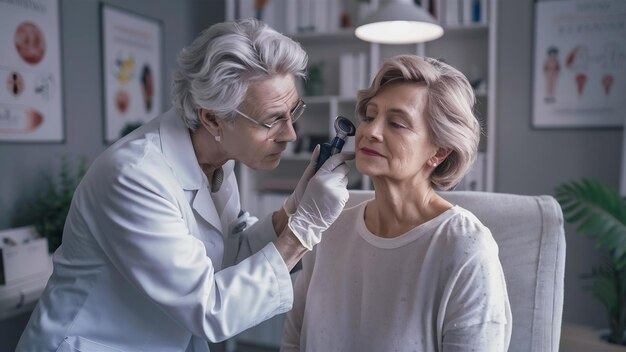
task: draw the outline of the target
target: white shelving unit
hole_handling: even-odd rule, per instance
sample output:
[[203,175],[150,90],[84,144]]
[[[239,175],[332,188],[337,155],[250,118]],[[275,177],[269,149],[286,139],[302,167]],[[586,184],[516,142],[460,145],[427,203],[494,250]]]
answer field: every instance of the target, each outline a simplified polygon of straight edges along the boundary
[[[431,42],[414,45],[382,45],[363,42],[355,37],[351,28],[337,30],[287,34],[302,45],[309,55],[309,64],[323,64],[324,95],[307,96],[303,87],[299,87],[300,95],[308,106],[305,114],[297,124],[298,138],[307,141],[329,141],[334,135],[333,121],[338,114],[347,117],[355,122],[354,111],[356,103],[356,91],[350,96],[340,95],[341,80],[340,59],[342,54],[365,53],[367,58],[366,69],[366,79],[368,86],[384,59],[400,54],[414,54],[442,59],[464,73],[471,82],[482,78],[483,83],[476,87],[476,113],[481,121],[484,130],[479,149],[480,155],[475,169],[456,189],[494,191],[494,176],[496,115],[496,26],[497,0],[421,0],[424,7],[435,6],[444,29],[444,36]],[[244,166],[238,166],[240,188],[243,207],[260,217],[278,208],[297,182],[311,155],[303,144],[298,153],[295,143],[291,154],[285,156],[277,169],[271,172],[257,172]],[[459,15],[460,20],[449,26],[444,23],[450,19],[444,18],[449,4],[460,4],[459,12],[476,1],[486,8],[487,21],[482,20],[478,23],[467,23],[467,16]],[[273,345],[280,343],[267,332],[282,327],[282,319],[276,319],[241,334],[246,341],[257,340],[263,345]],[[318,0],[269,0],[277,10],[272,19],[287,15],[294,3],[305,2],[316,5]],[[369,189],[371,185],[368,178],[353,170],[349,176],[349,188]],[[250,6],[253,0],[226,0],[226,19],[235,19],[237,6]],[[350,16],[356,17],[358,0],[337,0]],[[278,30],[294,25],[293,19],[287,19],[273,26]],[[385,0],[370,0],[374,7]],[[344,150],[354,149],[353,139]],[[322,3],[336,0],[319,0]]]
[[[367,57],[367,84],[372,79],[384,59],[400,54],[414,54],[442,59],[462,71],[472,81],[482,79],[483,83],[476,88],[476,110],[484,129],[479,158],[473,171],[456,189],[494,191],[495,133],[495,71],[496,35],[495,16],[497,2],[492,0],[488,4],[488,22],[472,23],[459,23],[449,26],[444,25],[445,32],[443,37],[434,41],[415,45],[382,45],[363,42],[355,37],[352,28],[331,32],[311,32],[288,34],[300,43],[309,55],[310,65],[322,65],[324,92],[319,96],[307,96],[301,86],[301,96],[308,106],[305,116],[297,124],[299,138],[305,141],[303,149],[298,150],[296,142],[291,150],[299,152],[285,156],[276,171],[259,173],[242,166],[239,170],[242,203],[246,209],[260,215],[270,211],[268,199],[284,197],[296,183],[309,158],[309,154],[306,145],[329,140],[334,136],[333,121],[338,114],[353,119],[356,100],[356,90],[352,96],[340,95],[341,76],[340,60],[341,54],[351,54],[365,53]],[[355,171],[350,176],[350,188],[369,189],[370,183],[367,177],[360,177]],[[434,2],[441,13],[448,6],[474,0],[450,1],[440,0]],[[236,0],[229,0],[226,14],[234,17]],[[282,8],[280,0],[274,0],[276,8]],[[251,2],[241,1],[240,6],[248,6]],[[488,2],[481,0],[484,7]],[[346,147],[349,151],[353,144]],[[349,1],[342,2],[345,6]]]

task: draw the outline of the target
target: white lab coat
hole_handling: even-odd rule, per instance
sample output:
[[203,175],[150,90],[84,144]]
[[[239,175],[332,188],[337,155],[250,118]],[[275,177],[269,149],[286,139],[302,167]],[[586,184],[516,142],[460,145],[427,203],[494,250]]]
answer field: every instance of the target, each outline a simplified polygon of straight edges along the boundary
[[221,341],[292,307],[293,293],[288,269],[271,241],[276,237],[269,217],[256,223],[241,234],[232,234],[240,208],[239,197],[232,160],[224,165],[224,182],[219,192],[210,194],[206,178],[196,160],[188,130],[174,110],[170,110],[116,143],[96,159],[76,191],[65,226],[63,243],[54,256],[54,271],[18,345],[17,351],[208,351],[207,341]]

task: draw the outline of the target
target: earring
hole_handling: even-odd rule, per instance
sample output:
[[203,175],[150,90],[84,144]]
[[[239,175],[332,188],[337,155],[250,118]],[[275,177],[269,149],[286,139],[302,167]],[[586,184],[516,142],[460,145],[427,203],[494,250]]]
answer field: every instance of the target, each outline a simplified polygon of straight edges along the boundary
[[437,165],[436,161],[435,163],[434,161],[432,164],[433,167],[436,167]]
[[215,138],[215,139],[217,142],[221,142],[221,136],[220,135],[216,135]]

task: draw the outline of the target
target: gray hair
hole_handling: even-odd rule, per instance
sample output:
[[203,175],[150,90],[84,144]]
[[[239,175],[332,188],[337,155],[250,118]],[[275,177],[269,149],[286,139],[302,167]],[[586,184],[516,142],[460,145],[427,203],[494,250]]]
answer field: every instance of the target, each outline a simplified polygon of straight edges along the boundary
[[394,82],[413,82],[424,85],[427,89],[427,103],[424,111],[430,139],[435,146],[451,151],[447,158],[433,170],[430,176],[431,183],[436,189],[446,190],[456,185],[469,170],[476,158],[481,131],[481,125],[473,113],[475,98],[474,92],[466,77],[458,70],[447,64],[432,58],[424,58],[412,55],[399,55],[385,61],[373,81],[370,87],[358,92],[356,112],[358,116],[364,116],[368,102],[387,84]]
[[276,76],[291,74],[295,77],[305,78],[308,56],[298,43],[272,29],[265,24],[253,19],[246,19],[232,22],[217,23],[205,30],[186,48],[178,56],[179,69],[173,74],[172,101],[188,128],[195,131],[199,126],[197,110],[203,108],[209,110],[219,118],[228,120],[234,118],[234,111],[243,101],[250,83]]

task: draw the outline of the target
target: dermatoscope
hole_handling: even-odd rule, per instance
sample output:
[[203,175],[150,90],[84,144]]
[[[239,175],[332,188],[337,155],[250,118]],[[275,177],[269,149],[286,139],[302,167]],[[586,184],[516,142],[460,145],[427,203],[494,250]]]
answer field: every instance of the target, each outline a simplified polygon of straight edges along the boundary
[[336,136],[331,143],[323,143],[320,147],[320,153],[317,162],[315,170],[317,171],[324,163],[330,156],[340,152],[342,149],[348,136],[354,136],[356,129],[354,125],[348,118],[341,116],[337,116],[334,123],[334,127],[336,132]]

